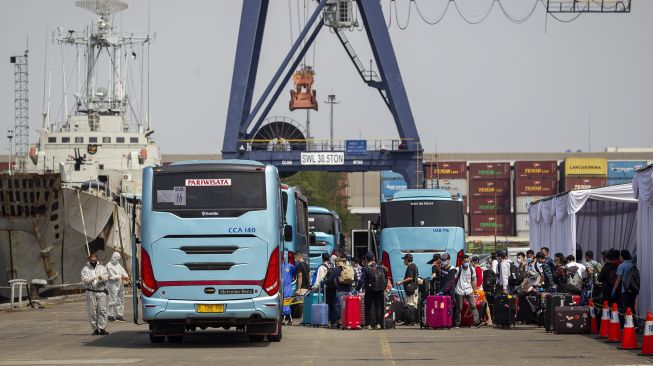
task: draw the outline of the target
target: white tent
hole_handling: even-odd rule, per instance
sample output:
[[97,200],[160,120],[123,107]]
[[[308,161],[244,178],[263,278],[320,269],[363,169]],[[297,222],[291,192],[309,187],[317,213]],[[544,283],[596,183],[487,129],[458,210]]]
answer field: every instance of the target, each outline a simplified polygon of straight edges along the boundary
[[536,202],[529,205],[530,225],[530,241],[532,249],[536,250],[542,247],[549,247],[551,253],[561,252],[565,255],[576,255],[577,250],[587,251],[591,249],[599,260],[602,250],[613,248],[622,249],[629,249],[631,253],[636,254],[636,237],[635,232],[636,222],[637,202],[631,184],[625,184],[594,189],[572,191]]
[[640,272],[641,280],[640,293],[638,297],[638,309],[641,316],[653,306],[653,291],[651,288],[653,276],[653,267],[651,264],[653,260],[653,166],[650,166],[644,170],[636,173],[633,183],[633,187],[634,195],[638,201],[638,205],[636,225],[637,226],[636,239],[638,246],[637,266]]

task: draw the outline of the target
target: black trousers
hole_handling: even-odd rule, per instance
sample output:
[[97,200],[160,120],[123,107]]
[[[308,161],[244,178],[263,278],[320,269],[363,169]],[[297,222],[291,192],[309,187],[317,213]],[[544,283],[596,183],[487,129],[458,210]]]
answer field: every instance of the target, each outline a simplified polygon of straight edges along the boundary
[[[632,294],[623,292],[621,295],[619,307],[619,314],[625,314],[627,309],[627,308],[631,308],[633,315],[633,319],[635,327],[637,326],[637,320],[635,310],[635,303],[637,295]],[[625,320],[624,315],[619,315],[620,323],[623,328]]]
[[366,324],[372,326],[379,325],[383,326],[384,320],[385,299],[383,291],[373,291],[367,290],[364,296],[365,314]]

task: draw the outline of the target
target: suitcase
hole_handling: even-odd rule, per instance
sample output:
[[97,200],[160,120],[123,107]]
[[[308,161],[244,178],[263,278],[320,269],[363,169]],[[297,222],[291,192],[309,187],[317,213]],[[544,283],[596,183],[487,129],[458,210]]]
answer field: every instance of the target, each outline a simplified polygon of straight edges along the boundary
[[554,332],[557,334],[580,334],[589,333],[590,329],[590,311],[588,306],[561,306],[555,308],[554,327]]
[[365,325],[366,325],[365,308],[364,298],[364,294],[360,294],[359,292],[358,296],[360,301],[360,321],[361,327]]
[[[461,321],[460,326],[466,326],[466,327],[474,325],[473,313],[470,308],[468,302],[464,299],[461,311]],[[479,319],[482,320],[486,312],[487,303],[480,300],[478,296],[475,295],[476,305],[477,310],[479,315]]]
[[565,306],[572,306],[572,298],[569,294],[561,293],[553,293],[551,294],[543,294],[543,299],[541,300],[543,304],[543,308],[541,314],[542,318],[541,319],[540,324],[544,326],[546,332],[553,332],[554,328],[554,316],[556,307]]
[[429,295],[426,300],[426,312],[425,317],[426,323],[426,327],[431,328],[451,328],[453,323],[453,303],[450,296],[434,295]]
[[360,298],[356,295],[346,295],[342,297],[341,316],[341,325],[342,329],[361,329],[360,308]]
[[385,329],[394,329],[396,325],[396,316],[395,310],[398,300],[395,294],[391,293],[385,295],[385,299],[384,320],[383,324]]
[[319,302],[319,298],[320,294],[318,293],[308,293],[305,295],[304,302],[303,311],[301,324],[306,325],[311,325],[311,314],[312,304],[315,304]]
[[540,297],[536,296],[528,295],[518,299],[517,317],[517,321],[523,324],[537,323],[537,313],[539,308],[540,310],[539,301]]
[[326,298],[325,294],[323,298],[321,293],[319,297],[318,297],[318,303],[313,303],[311,306],[311,325],[314,327],[327,326],[329,322],[328,315],[329,310],[328,309],[328,305],[321,300],[319,298],[324,299]]
[[494,306],[493,313],[494,321],[497,326],[508,327],[514,325],[516,320],[515,313],[515,298],[511,295],[507,295],[496,295],[494,299]]

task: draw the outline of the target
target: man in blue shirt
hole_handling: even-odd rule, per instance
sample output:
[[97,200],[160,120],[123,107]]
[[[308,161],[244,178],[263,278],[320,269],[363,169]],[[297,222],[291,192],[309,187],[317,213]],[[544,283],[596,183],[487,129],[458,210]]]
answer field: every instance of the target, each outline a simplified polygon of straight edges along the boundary
[[[287,251],[284,255],[283,272],[283,292],[284,298],[290,298],[294,296],[293,285],[295,278],[295,266],[289,263],[288,262]],[[287,325],[292,325],[292,321],[290,305],[287,305],[282,308],[283,321],[287,321]]]
[[[617,277],[611,295],[614,298],[618,290],[621,294],[619,312],[621,314],[625,314],[627,308],[631,308],[634,314],[635,308],[635,302],[637,294],[635,293],[631,293],[624,285],[624,280],[630,273],[633,269],[634,266],[630,252],[626,249],[621,249],[620,254],[622,262],[617,269]],[[622,327],[624,322],[624,317],[620,314],[620,320]],[[636,316],[633,317],[635,320]]]

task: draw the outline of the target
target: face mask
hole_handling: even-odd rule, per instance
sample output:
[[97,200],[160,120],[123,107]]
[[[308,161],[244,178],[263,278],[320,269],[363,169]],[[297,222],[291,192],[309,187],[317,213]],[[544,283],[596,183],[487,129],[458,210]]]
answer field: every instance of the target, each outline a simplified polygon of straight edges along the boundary
[[442,268],[443,267],[447,267],[449,265],[449,261],[448,260],[445,260],[441,261]]
[[469,263],[466,262],[462,264],[463,268],[465,269],[469,268]]
[[522,262],[522,258],[517,258],[517,263],[521,264]]
[[97,262],[95,259],[94,261],[90,261],[90,263],[92,267],[96,267],[97,263]]
[[532,258],[527,258],[527,263],[530,263],[534,260]]

